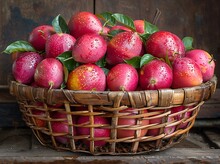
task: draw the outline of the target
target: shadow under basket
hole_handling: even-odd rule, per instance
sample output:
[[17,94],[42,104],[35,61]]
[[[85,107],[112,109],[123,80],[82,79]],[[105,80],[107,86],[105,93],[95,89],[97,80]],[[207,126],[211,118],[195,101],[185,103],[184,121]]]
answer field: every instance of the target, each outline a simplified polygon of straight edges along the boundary
[[[61,151],[83,152],[95,155],[127,155],[148,153],[154,151],[160,151],[169,148],[178,143],[185,138],[194,124],[197,115],[200,109],[201,105],[213,95],[216,89],[217,82],[217,78],[215,75],[211,80],[199,86],[187,88],[138,91],[127,92],[119,91],[75,91],[64,89],[53,89],[37,88],[21,84],[14,81],[10,81],[10,93],[16,97],[21,112],[26,123],[32,130],[34,134],[42,145]],[[85,122],[80,122],[79,119],[84,117]],[[100,117],[106,121],[101,121]]]

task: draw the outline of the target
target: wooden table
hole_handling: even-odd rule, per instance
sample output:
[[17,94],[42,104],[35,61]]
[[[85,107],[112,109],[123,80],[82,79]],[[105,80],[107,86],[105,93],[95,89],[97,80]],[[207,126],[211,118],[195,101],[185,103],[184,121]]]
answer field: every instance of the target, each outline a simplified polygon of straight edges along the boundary
[[[82,153],[63,152],[59,152],[55,150],[42,146],[36,139],[33,135],[30,129],[26,128],[5,128],[0,129],[0,163],[71,163],[76,164],[84,163],[99,164],[103,163],[108,164],[125,164],[138,163],[142,164],[151,163],[205,163],[214,163],[212,164],[220,163],[220,131],[219,120],[213,120],[207,124],[207,120],[197,120],[193,128],[190,132],[188,137],[180,143],[173,147],[164,151],[141,155],[123,156],[94,156]],[[206,127],[203,126],[206,121]]]

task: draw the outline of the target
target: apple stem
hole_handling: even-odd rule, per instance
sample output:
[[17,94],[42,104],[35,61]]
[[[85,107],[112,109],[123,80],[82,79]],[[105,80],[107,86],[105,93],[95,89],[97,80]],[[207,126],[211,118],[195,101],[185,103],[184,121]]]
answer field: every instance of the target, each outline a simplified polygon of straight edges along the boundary
[[101,32],[103,32],[103,29],[109,21],[108,19],[105,23],[104,21],[103,27]]
[[54,84],[53,82],[49,82],[49,87],[50,85],[49,90],[52,89],[52,88]]
[[125,91],[125,87],[124,86],[120,86],[120,90],[123,91]]
[[109,21],[108,19],[107,21],[105,21],[100,32],[98,33],[101,35],[105,36],[104,32],[103,34],[104,28],[107,24]]
[[211,54],[211,61],[210,59],[209,64],[213,61],[216,61],[214,58],[213,54]]
[[38,32],[40,32],[42,37],[45,39],[46,39],[45,34],[44,36],[44,31],[42,30],[38,30]]
[[161,14],[161,12],[157,7],[155,15],[153,19],[153,24],[156,25]]

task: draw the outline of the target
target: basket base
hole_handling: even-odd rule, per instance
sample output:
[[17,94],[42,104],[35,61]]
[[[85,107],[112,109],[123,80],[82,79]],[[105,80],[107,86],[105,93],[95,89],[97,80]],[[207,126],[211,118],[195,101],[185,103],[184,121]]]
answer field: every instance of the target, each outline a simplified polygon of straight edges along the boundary
[[[36,137],[41,145],[48,147],[57,151],[68,151],[73,152],[90,154],[95,155],[134,155],[149,154],[153,152],[157,152],[165,150],[172,147],[177,144],[178,144],[188,136],[188,132],[178,136],[167,139],[160,140],[154,141],[142,142],[138,143],[138,148],[136,151],[132,151],[133,147],[133,143],[124,143],[120,142],[116,145],[114,150],[112,152],[111,150],[111,146],[112,145],[108,144],[102,147],[95,147],[94,152],[91,152],[87,146],[82,143],[83,142],[77,141],[75,144],[75,149],[71,149],[71,146],[58,143],[59,144],[53,145],[53,144],[49,138],[49,137],[44,134],[32,129],[33,132]],[[158,144],[160,144],[160,147],[158,147]]]

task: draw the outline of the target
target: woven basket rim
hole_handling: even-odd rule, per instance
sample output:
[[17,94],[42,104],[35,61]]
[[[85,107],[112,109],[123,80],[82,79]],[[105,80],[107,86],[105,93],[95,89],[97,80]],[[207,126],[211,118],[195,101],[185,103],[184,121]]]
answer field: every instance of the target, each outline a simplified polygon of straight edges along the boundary
[[[216,90],[217,82],[217,77],[214,75],[212,79],[198,86],[181,88],[173,89],[170,88],[166,89],[150,90],[132,91],[93,91],[79,90],[57,89],[51,89],[36,87],[31,86],[19,83],[11,79],[10,86],[10,93],[18,98],[28,99],[34,101],[46,102],[49,104],[54,104],[66,102],[83,104],[88,105],[111,105],[115,104],[114,106],[127,105],[135,107],[152,106],[166,106],[175,105],[188,104],[194,102],[199,102],[208,100],[212,96]],[[117,99],[121,99],[120,104],[116,105],[116,98]]]

